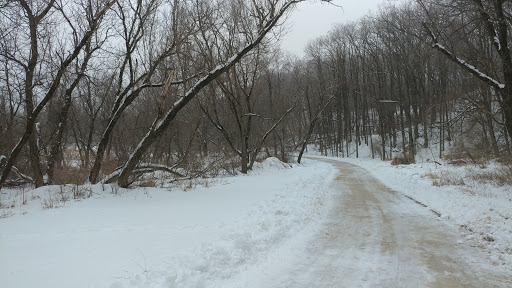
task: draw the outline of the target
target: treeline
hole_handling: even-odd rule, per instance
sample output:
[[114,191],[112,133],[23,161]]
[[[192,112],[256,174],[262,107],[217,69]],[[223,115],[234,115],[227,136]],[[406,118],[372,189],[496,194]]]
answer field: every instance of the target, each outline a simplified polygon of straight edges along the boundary
[[383,8],[377,15],[366,17],[355,23],[339,26],[307,46],[305,59],[297,59],[276,50],[283,17],[298,1],[205,1],[121,0],[31,1],[1,1],[0,52],[0,185],[33,182],[37,187],[48,184],[114,182],[125,188],[150,173],[159,172],[178,179],[248,171],[262,157],[275,156],[287,162],[298,151],[299,162],[308,143],[315,143],[323,154],[358,157],[360,146],[369,145],[373,155],[385,159],[401,156],[413,159],[419,148],[435,147],[442,158],[446,143],[496,156],[510,152],[512,65],[508,40],[511,6],[507,1],[417,1]]
[[[507,1],[461,1],[410,1],[399,5],[382,8],[377,15],[365,18],[353,24],[337,26],[324,37],[319,38],[307,47],[306,69],[315,80],[330,97],[315,131],[321,153],[343,156],[353,155],[358,158],[358,147],[363,143],[371,146],[373,157],[377,154],[384,160],[393,158],[395,154],[412,162],[419,148],[437,148],[436,157],[443,157],[447,145],[457,145],[458,151],[470,157],[474,154],[496,157],[510,154],[510,137],[512,130],[511,81],[512,65],[509,48],[510,18],[512,7]],[[379,135],[378,139],[373,139],[370,135]]]

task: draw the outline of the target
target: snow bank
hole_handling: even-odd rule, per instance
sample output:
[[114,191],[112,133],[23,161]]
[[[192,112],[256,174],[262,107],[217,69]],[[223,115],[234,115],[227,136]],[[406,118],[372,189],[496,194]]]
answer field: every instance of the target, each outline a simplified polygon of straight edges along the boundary
[[272,171],[286,169],[292,168],[292,165],[281,161],[278,158],[274,157],[270,157],[261,162],[257,162],[254,164],[253,171],[257,171],[261,170],[268,171]]
[[[219,179],[205,187],[198,186],[190,190],[146,188],[127,190],[105,185],[86,187],[92,194],[91,198],[79,201],[70,199],[55,209],[43,209],[43,201],[49,197],[59,197],[61,186],[46,187],[24,193],[28,200],[27,205],[21,205],[21,191],[2,191],[2,202],[15,201],[15,208],[6,210],[15,215],[0,219],[0,278],[3,287],[228,287],[241,287],[238,275],[245,274],[244,282],[260,276],[251,269],[269,262],[269,257],[282,254],[271,252],[282,247],[292,237],[305,229],[311,229],[328,208],[332,190],[328,188],[334,177],[335,171],[330,165],[307,160],[308,165],[291,167],[272,158],[257,165],[251,174]],[[63,191],[73,187],[63,187]]]

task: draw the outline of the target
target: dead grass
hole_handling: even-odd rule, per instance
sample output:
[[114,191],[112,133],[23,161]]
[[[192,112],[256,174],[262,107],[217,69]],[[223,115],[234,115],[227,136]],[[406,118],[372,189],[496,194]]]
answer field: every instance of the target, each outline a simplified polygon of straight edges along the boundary
[[207,188],[215,184],[215,183],[219,183],[220,179],[208,178],[204,178],[198,177],[200,178],[195,178],[184,180],[177,181],[175,182],[175,186],[179,189],[186,192],[187,191],[194,189],[198,186]]
[[149,179],[147,180],[141,181],[138,186],[140,187],[149,188],[153,188],[157,187],[157,183],[156,183],[155,179]]
[[477,149],[470,150],[463,147],[457,146],[449,150],[451,151],[442,157],[450,164],[457,166],[463,166],[469,164],[475,165],[483,169],[487,167],[492,156],[484,151],[480,151]]
[[51,197],[46,198],[41,201],[41,205],[43,210],[53,209],[61,207],[59,200],[54,198],[50,196]]
[[71,187],[71,192],[73,196],[73,199],[84,199],[92,197],[93,193],[93,192],[90,186],[82,185],[73,185],[72,189]]
[[60,185],[58,191],[48,191],[47,196],[33,196],[32,199],[40,199],[41,205],[43,210],[53,209],[63,207],[68,201],[73,200],[78,200],[90,198],[93,194],[92,187],[85,185],[79,185],[76,184],[72,185]]
[[472,179],[480,183],[487,184],[491,184],[498,187],[508,186],[512,186],[512,169],[505,166],[498,169],[493,169],[492,171],[486,170],[480,170],[468,169],[467,175]]
[[15,214],[14,212],[7,210],[3,210],[1,214],[0,212],[0,219],[7,218]]
[[439,179],[440,179],[440,178],[439,174],[435,173],[430,171],[430,172],[425,173],[424,176],[425,177],[426,177],[433,180],[436,179],[436,180]]
[[441,173],[428,172],[424,174],[424,177],[426,177],[433,180],[432,185],[435,186],[439,187],[446,186],[461,186],[465,185],[464,178],[461,176],[453,172],[449,171],[444,171]]
[[484,169],[478,168],[474,167],[467,167],[464,171],[454,172],[445,170],[436,173],[431,171],[425,173],[423,176],[432,180],[433,180],[433,186],[462,186],[466,185],[466,182],[472,183],[477,182],[481,184],[489,184],[497,187],[512,186],[512,169],[506,166],[502,166],[494,169]]
[[507,167],[511,169],[512,169],[512,154],[509,154],[505,153],[496,159],[497,161],[498,162]]
[[440,178],[439,180],[434,180],[433,182],[433,186],[441,187],[444,186],[461,186],[465,185],[464,179],[461,177],[457,175],[445,175],[443,174]]
[[393,159],[391,165],[395,166],[400,165],[407,165],[416,163],[413,155],[407,153],[399,157],[398,156]]
[[68,184],[79,184],[83,183],[87,180],[89,173],[89,169],[79,167],[67,166],[65,167],[61,167],[57,168],[54,174],[53,184],[57,185]]
[[103,163],[102,164],[101,169],[103,177],[109,175],[119,168],[123,163],[114,159],[112,158],[114,157],[109,157],[112,159],[105,159]]

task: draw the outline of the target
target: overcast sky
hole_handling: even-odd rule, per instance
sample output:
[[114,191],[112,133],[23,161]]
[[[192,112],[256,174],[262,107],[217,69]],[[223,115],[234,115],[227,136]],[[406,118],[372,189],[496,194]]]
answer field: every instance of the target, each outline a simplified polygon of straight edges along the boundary
[[282,49],[290,52],[302,57],[305,45],[310,41],[329,32],[334,24],[351,22],[358,19],[367,14],[371,11],[376,12],[379,5],[389,2],[394,0],[335,0],[332,2],[341,7],[341,8],[326,4],[319,1],[307,1],[299,4],[297,9],[293,11],[290,17],[287,21],[288,32],[283,39],[281,45]]

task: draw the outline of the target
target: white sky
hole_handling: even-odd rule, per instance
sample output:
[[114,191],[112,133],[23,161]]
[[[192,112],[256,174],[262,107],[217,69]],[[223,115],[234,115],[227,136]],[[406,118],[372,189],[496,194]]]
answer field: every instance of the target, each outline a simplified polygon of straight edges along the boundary
[[298,4],[296,9],[292,13],[286,24],[289,30],[282,40],[281,46],[283,50],[288,51],[301,57],[304,55],[304,49],[307,43],[312,40],[329,32],[332,28],[334,24],[341,23],[346,23],[354,21],[369,13],[370,11],[375,12],[378,10],[378,6],[384,3],[393,2],[393,0],[335,0],[332,2],[341,7],[338,7],[317,1],[307,1]]

